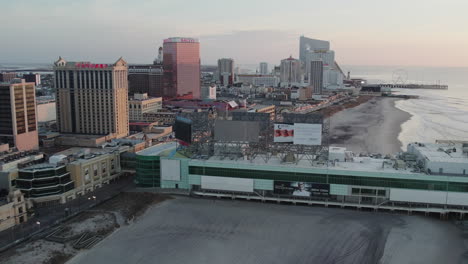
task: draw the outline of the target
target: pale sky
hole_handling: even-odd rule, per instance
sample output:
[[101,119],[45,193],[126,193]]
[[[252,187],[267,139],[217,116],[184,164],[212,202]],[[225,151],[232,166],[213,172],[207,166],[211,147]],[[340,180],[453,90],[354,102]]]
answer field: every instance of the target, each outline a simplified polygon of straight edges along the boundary
[[256,64],[262,61],[277,65],[281,59],[289,56],[298,57],[299,36],[329,40],[339,63],[345,65],[405,65],[428,66],[468,66],[468,0],[261,0],[64,0],[0,0],[0,63],[52,63],[59,55],[70,60],[87,60],[95,62],[112,62],[123,56],[129,63],[151,63],[163,38],[179,36],[200,38],[202,64],[215,64],[219,57],[230,57],[240,64]]

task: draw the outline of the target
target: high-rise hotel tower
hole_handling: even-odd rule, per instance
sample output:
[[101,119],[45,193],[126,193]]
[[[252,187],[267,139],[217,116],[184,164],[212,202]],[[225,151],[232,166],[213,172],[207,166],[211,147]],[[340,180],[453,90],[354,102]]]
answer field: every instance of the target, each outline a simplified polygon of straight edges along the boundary
[[28,83],[23,79],[15,79],[10,82],[0,83],[0,143],[8,143],[10,147],[15,147],[20,151],[24,151],[38,149],[38,137],[36,112],[35,83]]
[[128,67],[126,62],[121,57],[115,64],[96,64],[88,62],[68,62],[60,57],[54,65],[56,91],[57,125],[60,133],[99,135],[112,136],[110,137],[119,138],[127,136],[129,132],[128,119],[128,84],[127,77]]
[[163,45],[163,67],[164,71],[163,84],[163,97],[170,98],[199,99],[201,94],[200,72],[200,44],[198,40],[193,38],[183,38],[178,37],[165,39]]

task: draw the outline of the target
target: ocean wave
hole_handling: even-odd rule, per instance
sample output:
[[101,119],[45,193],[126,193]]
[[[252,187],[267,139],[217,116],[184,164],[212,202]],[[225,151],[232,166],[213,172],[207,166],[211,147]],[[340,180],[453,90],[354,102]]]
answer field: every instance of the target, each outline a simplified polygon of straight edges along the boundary
[[460,92],[460,96],[456,97],[451,94],[444,91],[410,90],[397,90],[401,94],[419,95],[420,99],[401,100],[396,102],[396,107],[413,115],[409,120],[401,125],[401,132],[398,138],[404,147],[411,142],[434,142],[439,139],[444,140],[468,140],[468,96]]

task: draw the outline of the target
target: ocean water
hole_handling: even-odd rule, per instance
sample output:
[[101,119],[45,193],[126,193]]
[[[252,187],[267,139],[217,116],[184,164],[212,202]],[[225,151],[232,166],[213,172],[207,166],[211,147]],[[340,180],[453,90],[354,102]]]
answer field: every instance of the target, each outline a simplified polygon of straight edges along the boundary
[[353,66],[344,66],[344,70],[351,71],[351,77],[361,77],[367,79],[371,82],[399,82],[432,84],[437,83],[449,85],[449,90],[419,90],[395,89],[395,92],[400,94],[419,95],[419,99],[402,100],[396,101],[396,107],[411,114],[411,118],[401,125],[402,130],[398,138],[404,146],[411,142],[434,142],[439,139],[446,140],[468,140],[468,68],[451,68],[421,67]]

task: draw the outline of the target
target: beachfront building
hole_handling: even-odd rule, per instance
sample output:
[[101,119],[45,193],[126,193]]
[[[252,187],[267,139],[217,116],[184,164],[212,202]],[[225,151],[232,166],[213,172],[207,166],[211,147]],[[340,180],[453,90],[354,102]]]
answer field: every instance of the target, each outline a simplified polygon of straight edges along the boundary
[[2,231],[27,221],[27,208],[25,200],[23,195],[20,190],[16,190],[9,193],[4,197],[0,197],[0,231]]
[[439,213],[443,215],[450,213],[458,213],[462,216],[468,212],[468,143],[450,144],[429,144],[413,143],[408,145],[408,151],[394,159],[387,159],[355,156],[344,148],[329,147],[329,160],[323,164],[303,160],[295,162],[286,162],[276,157],[272,157],[266,162],[260,156],[248,161],[246,157],[236,160],[216,155],[199,159],[189,159],[175,152],[175,143],[166,143],[149,148],[137,154],[137,185],[143,187],[157,187],[173,189],[182,189],[195,195],[204,196],[238,198],[251,200],[285,202],[331,206],[379,209],[386,210],[401,210],[412,212]]
[[36,206],[64,203],[101,187],[121,175],[120,156],[125,151],[129,150],[129,146],[115,147],[93,149],[71,148],[51,156],[47,162],[37,164],[19,169],[15,183],[17,189],[21,190],[25,197]]
[[94,135],[106,136],[110,138],[120,138],[125,137],[129,134],[128,105],[128,85],[127,74],[128,70],[127,63],[121,58],[113,64],[96,64],[88,62],[69,62],[60,57],[54,64],[55,86],[57,91],[56,100],[57,126],[59,132],[63,134],[95,136]]

